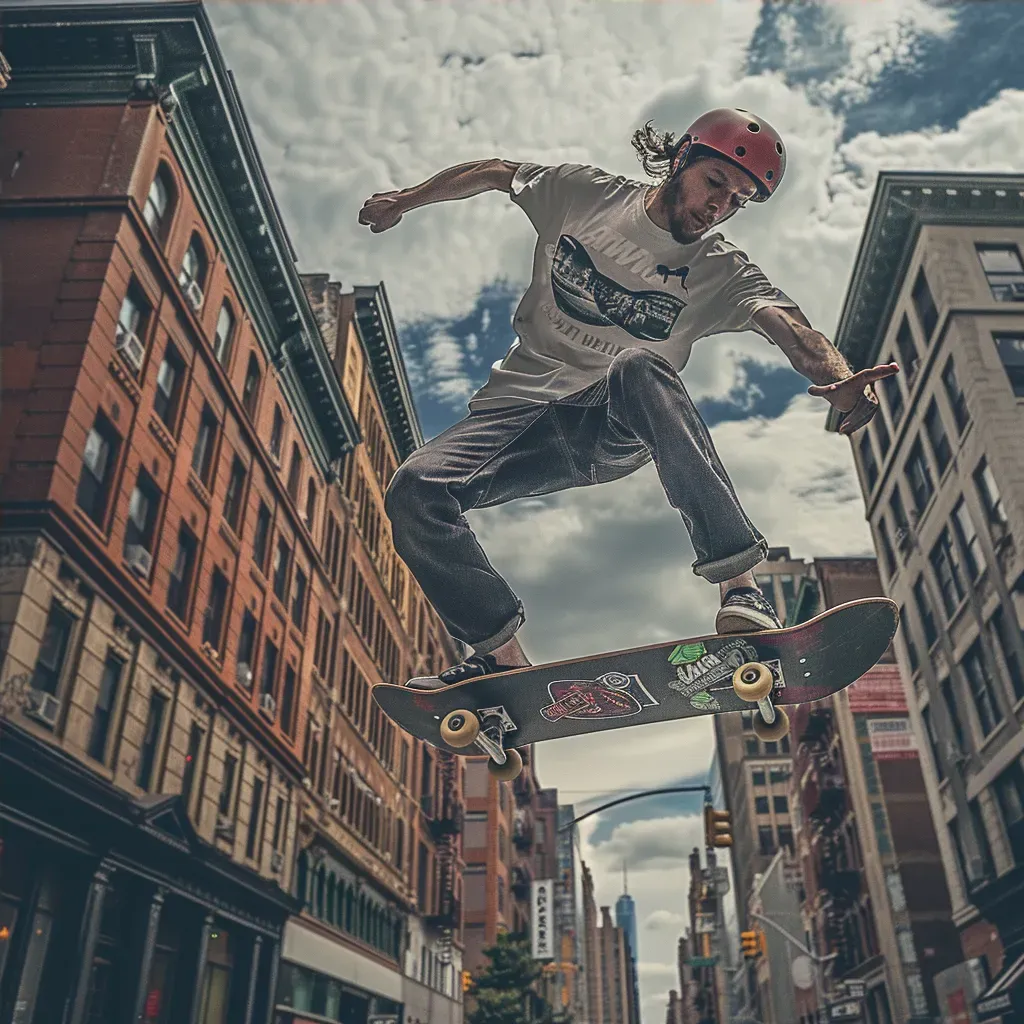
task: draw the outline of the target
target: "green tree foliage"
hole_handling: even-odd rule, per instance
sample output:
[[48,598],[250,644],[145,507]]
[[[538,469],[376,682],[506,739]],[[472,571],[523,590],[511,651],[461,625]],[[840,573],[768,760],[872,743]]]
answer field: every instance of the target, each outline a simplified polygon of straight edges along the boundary
[[541,973],[541,965],[532,959],[529,940],[523,936],[499,933],[496,944],[484,951],[490,962],[485,971],[474,980],[471,993],[476,1005],[467,1018],[467,1024],[524,1024],[529,1021],[533,1024],[551,1024],[552,1014],[551,1007],[532,990],[532,986]]

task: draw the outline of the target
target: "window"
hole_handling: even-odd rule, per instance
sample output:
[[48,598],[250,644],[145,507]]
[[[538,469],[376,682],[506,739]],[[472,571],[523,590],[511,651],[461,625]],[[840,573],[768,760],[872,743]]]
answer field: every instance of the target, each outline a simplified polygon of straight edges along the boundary
[[773,795],[773,809],[776,814],[788,814],[788,798],[784,795]]
[[278,649],[268,637],[265,641],[261,683],[261,693],[273,695],[275,689]]
[[766,775],[764,769],[754,769],[751,774],[752,786],[764,786],[766,783]]
[[497,880],[497,893],[498,913],[503,914],[505,913],[505,879],[500,875]]
[[296,672],[291,664],[286,666],[282,688],[280,722],[285,734],[291,736],[293,729],[294,707],[296,684]]
[[1024,398],[1024,334],[995,334],[996,347],[1014,395],[1019,398]]
[[894,375],[885,378],[881,381],[884,395],[889,408],[891,418],[894,428],[898,427],[903,413],[904,403],[903,394],[898,375]]
[[927,409],[925,417],[925,428],[935,460],[937,469],[940,477],[945,470],[951,459],[951,452],[950,445],[943,426],[936,401],[932,399]]
[[907,619],[907,613],[906,606],[901,606],[899,614],[900,618],[898,629],[899,634],[902,638],[906,648],[911,672],[916,672],[920,664],[920,660]]
[[253,782],[252,799],[247,834],[245,855],[248,860],[256,859],[257,849],[257,841],[263,813],[263,797],[265,784],[261,778],[255,778]]
[[274,828],[272,842],[272,846],[275,851],[280,850],[285,821],[285,799],[279,795],[276,804]]
[[208,490],[212,484],[214,452],[219,424],[213,411],[208,404],[204,404],[200,425],[191,462],[191,466]]
[[259,362],[254,353],[250,353],[246,374],[243,387],[242,400],[243,405],[251,420],[256,420],[257,407],[261,377]]
[[923,453],[922,445],[918,439],[913,445],[910,451],[906,465],[906,472],[914,500],[914,505],[919,514],[924,511],[934,491],[934,487],[930,471]]
[[1005,615],[1002,606],[996,609],[989,621],[989,628],[993,646],[1001,652],[1006,665],[1015,699],[1024,698],[1024,674],[1017,645],[1024,642],[1024,632],[1016,627],[1015,619]]
[[270,453],[276,462],[280,462],[281,448],[283,435],[284,421],[280,406],[275,405],[270,443]]
[[963,575],[958,556],[952,542],[948,528],[943,528],[939,538],[932,550],[929,557],[938,582],[943,605],[948,619],[953,616],[966,595]]
[[755,756],[758,754],[759,750],[758,740],[754,737],[748,737],[745,741],[745,751],[748,756]]
[[972,581],[977,579],[986,568],[985,558],[965,499],[961,498],[954,508],[953,515],[954,528],[964,555],[969,576]]
[[767,796],[757,796],[755,799],[755,812],[758,814],[769,814],[769,801]]
[[239,458],[235,456],[232,463],[232,468],[224,504],[224,517],[234,533],[239,535],[239,522],[245,485],[247,474],[245,466]]
[[296,627],[302,629],[305,610],[307,585],[307,578],[302,569],[297,567],[295,571],[295,583],[291,611],[291,618]]
[[772,785],[776,785],[786,783],[790,777],[790,771],[787,769],[773,769],[769,774],[769,780]]
[[31,690],[56,696],[62,677],[73,628],[75,621],[58,603],[52,601],[49,611],[31,683]]
[[86,441],[76,499],[78,505],[94,523],[102,528],[110,497],[114,472],[120,445],[120,438],[109,421],[103,413],[99,413]]
[[258,513],[256,528],[253,545],[254,549],[253,554],[254,560],[261,572],[265,572],[269,534],[270,530],[271,518],[270,510],[265,503],[261,501]]
[[184,374],[184,362],[174,346],[168,344],[157,374],[154,410],[159,417],[170,430],[174,431],[180,405]]
[[216,651],[220,651],[220,641],[223,628],[224,613],[228,594],[228,578],[216,567],[212,570],[208,605],[204,616],[203,635],[203,642],[208,644]]
[[873,490],[879,475],[878,465],[875,458],[870,432],[865,432],[859,443],[859,449],[861,464],[863,468],[868,493]]
[[218,812],[220,816],[229,817],[232,811],[235,776],[237,769],[237,758],[229,753],[225,755],[224,768],[218,800]]
[[976,708],[983,737],[987,737],[1002,719],[1002,714],[995,693],[993,682],[981,650],[981,642],[979,638],[972,645],[963,659],[961,666],[968,680],[970,691]]
[[923,630],[927,644],[930,648],[938,639],[938,632],[936,626],[934,612],[926,590],[923,577],[919,576],[913,587],[918,614],[921,620]]
[[774,851],[775,847],[774,830],[769,826],[760,826],[758,829],[759,853],[764,856],[770,856]]
[[293,443],[291,463],[287,487],[288,492],[294,501],[298,502],[298,488],[302,464],[302,460],[299,448],[297,444]]
[[792,827],[788,825],[779,825],[777,830],[778,834],[778,842],[780,847],[785,847],[792,853],[795,849],[793,831]]
[[[244,609],[242,618],[237,655],[237,659],[240,669],[242,665],[247,667],[251,674],[253,663],[253,657],[255,649],[256,629],[257,623],[255,618],[248,609]],[[243,671],[242,685],[247,689],[251,688],[252,679],[250,674],[246,683]]]
[[171,206],[174,192],[170,173],[166,166],[161,164],[151,184],[143,210],[143,217],[150,229],[159,241],[164,241],[166,237],[166,231],[169,221],[168,212]]
[[889,504],[894,524],[896,546],[902,550],[908,551],[910,546],[909,533],[909,524],[903,503],[900,488],[896,485],[890,497]]
[[950,720],[957,748],[962,752],[966,752],[968,748],[962,722],[960,718],[951,679],[947,678],[941,682],[940,687]]
[[193,235],[184,257],[181,270],[179,274],[179,282],[191,307],[197,312],[201,309],[204,298],[202,289],[205,281],[207,269],[207,261],[204,249],[198,237]]
[[945,364],[942,375],[943,384],[953,413],[958,432],[962,434],[970,420],[965,397],[957,378],[952,357],[950,357]]
[[878,537],[882,548],[885,570],[887,578],[891,579],[895,573],[896,569],[896,559],[890,538],[886,520],[884,515],[879,517],[877,524]]
[[280,601],[285,602],[286,598],[289,562],[291,552],[283,537],[279,538],[274,557],[273,576],[273,591]]
[[994,300],[1002,302],[1024,301],[1024,270],[1019,249],[1013,244],[979,244],[975,247]]
[[986,459],[983,458],[974,474],[974,480],[988,518],[989,522],[1006,524],[1008,520],[997,484]]
[[116,702],[125,661],[108,651],[104,665],[92,721],[87,749],[88,757],[105,764],[107,745],[111,720]]
[[744,731],[751,731],[753,727],[752,712],[748,711],[740,711],[742,727]]
[[197,762],[200,754],[204,732],[198,723],[193,722],[190,727],[189,739],[185,759],[181,795],[186,812],[190,813],[191,797],[196,772]]
[[997,778],[994,787],[1015,864],[1019,865],[1024,864],[1024,774],[1018,762]]
[[164,717],[169,698],[154,690],[151,694],[144,736],[140,754],[137,784],[142,789],[148,792],[153,782],[153,775],[162,734]]
[[993,878],[993,859],[987,831],[981,814],[979,802],[976,798],[969,805],[971,816],[971,824],[977,840],[981,856],[983,877],[988,878]]
[[945,777],[945,772],[942,759],[939,752],[939,747],[932,718],[930,705],[921,710],[922,719],[927,737],[938,781],[942,782]]
[[179,530],[177,553],[171,571],[167,597],[167,607],[182,621],[186,618],[196,557],[197,541],[195,537],[183,522]]
[[307,528],[312,532],[314,527],[317,499],[317,493],[314,481],[311,477],[307,484],[307,489],[305,515],[305,520]]
[[[138,285],[133,280],[129,285],[123,300],[115,330],[115,337],[119,348],[125,343],[126,339],[133,334],[141,345],[149,312],[149,305]],[[137,370],[137,366],[133,363],[133,367]]]
[[930,342],[938,320],[938,312],[924,272],[923,267],[918,273],[912,293],[912,301],[920,321],[926,345]]
[[918,356],[915,342],[908,318],[904,316],[897,334],[896,343],[902,368],[906,374],[908,380],[912,379],[917,369],[918,363]]
[[130,497],[124,544],[124,556],[130,560],[139,548],[149,553],[152,552],[155,527],[160,499],[160,492],[156,484],[145,470],[140,469],[136,485]]
[[880,457],[884,461],[889,449],[891,441],[884,417],[881,415],[876,415],[871,422],[869,429],[873,429],[877,437]]
[[235,319],[226,300],[222,305],[219,313],[215,332],[214,349],[215,358],[222,366],[227,367],[230,357],[233,342],[235,327]]

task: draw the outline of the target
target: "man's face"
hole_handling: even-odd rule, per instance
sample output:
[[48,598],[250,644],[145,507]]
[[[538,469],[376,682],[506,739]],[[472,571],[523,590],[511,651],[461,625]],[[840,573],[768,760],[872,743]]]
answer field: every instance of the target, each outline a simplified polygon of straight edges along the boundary
[[667,203],[670,232],[676,241],[682,244],[690,244],[700,239],[706,232],[741,208],[758,193],[752,178],[743,170],[729,162],[715,157],[706,157],[675,174],[667,184]]

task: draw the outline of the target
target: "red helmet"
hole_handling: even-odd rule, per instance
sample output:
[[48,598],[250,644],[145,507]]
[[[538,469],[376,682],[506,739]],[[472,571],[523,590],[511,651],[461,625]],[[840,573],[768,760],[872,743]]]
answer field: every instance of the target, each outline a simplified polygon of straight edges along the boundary
[[782,179],[786,164],[785,147],[778,132],[763,119],[741,109],[719,108],[700,115],[686,131],[693,144],[707,149],[739,166],[753,178],[759,187],[753,201],[764,202],[774,193]]

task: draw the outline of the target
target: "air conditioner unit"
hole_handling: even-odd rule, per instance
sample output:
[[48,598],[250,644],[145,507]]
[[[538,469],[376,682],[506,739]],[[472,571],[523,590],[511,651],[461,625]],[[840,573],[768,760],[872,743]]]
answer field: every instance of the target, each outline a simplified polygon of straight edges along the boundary
[[116,349],[129,364],[137,371],[141,370],[145,353],[145,348],[142,342],[134,332],[118,324],[117,333],[115,344]]
[[260,699],[260,710],[265,713],[268,717],[273,718],[276,714],[276,701],[272,694],[268,693],[263,693]]
[[329,801],[329,807],[332,811],[337,810],[340,806],[340,800],[337,798],[331,798]]
[[204,297],[202,289],[196,280],[189,280],[184,287],[184,293],[193,310],[198,312],[201,308],[203,303]]
[[60,702],[53,695],[39,691],[30,689],[28,712],[31,716],[50,726],[55,726],[59,712]]
[[270,864],[272,872],[276,873],[280,872],[283,867],[284,859],[282,854],[278,851],[274,851],[271,855]]
[[251,668],[246,662],[239,662],[236,668],[236,679],[239,684],[247,689],[251,687],[253,680],[253,673]]
[[143,578],[148,580],[152,567],[152,554],[141,545],[134,544],[126,546],[125,556],[128,567]]

